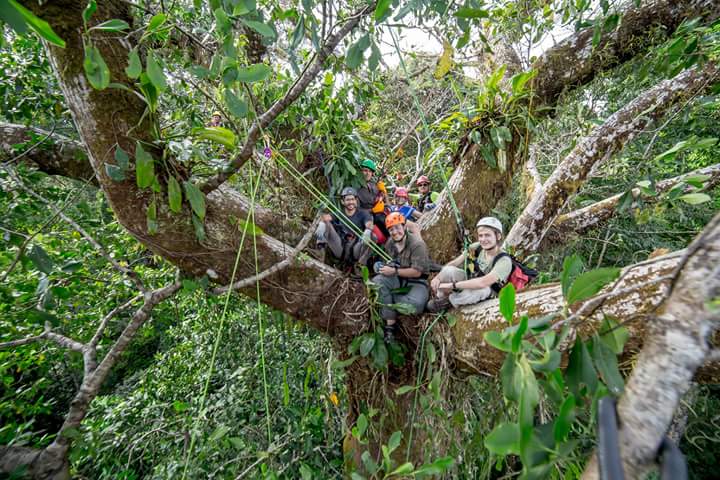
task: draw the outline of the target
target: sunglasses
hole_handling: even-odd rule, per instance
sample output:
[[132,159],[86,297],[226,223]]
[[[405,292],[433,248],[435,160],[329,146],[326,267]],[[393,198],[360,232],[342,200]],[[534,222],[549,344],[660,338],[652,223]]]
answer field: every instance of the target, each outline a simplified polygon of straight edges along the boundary
[[417,185],[423,187],[425,186],[429,186],[431,184],[427,183],[421,183]]

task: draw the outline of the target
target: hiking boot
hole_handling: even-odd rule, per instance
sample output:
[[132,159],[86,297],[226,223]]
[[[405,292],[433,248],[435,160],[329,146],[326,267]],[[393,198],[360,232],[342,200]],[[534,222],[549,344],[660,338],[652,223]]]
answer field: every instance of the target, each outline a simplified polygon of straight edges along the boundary
[[450,308],[451,304],[448,297],[443,297],[441,298],[436,298],[429,301],[426,306],[426,311],[430,313],[439,313],[444,311]]
[[385,343],[390,344],[392,344],[396,342],[395,336],[396,330],[396,324],[391,324],[393,325],[385,325],[384,328],[384,339]]

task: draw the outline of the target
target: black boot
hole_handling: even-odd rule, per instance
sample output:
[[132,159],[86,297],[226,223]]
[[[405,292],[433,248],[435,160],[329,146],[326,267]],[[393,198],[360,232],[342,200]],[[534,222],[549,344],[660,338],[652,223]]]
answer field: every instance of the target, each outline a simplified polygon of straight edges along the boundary
[[389,344],[395,343],[395,334],[397,329],[396,324],[392,324],[390,325],[385,325],[384,328],[384,341]]

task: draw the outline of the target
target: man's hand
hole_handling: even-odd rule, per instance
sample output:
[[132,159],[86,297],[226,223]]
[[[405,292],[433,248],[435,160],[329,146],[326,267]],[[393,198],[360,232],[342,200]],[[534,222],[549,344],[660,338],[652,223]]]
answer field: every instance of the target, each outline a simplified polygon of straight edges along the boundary
[[396,274],[396,268],[385,265],[384,266],[380,268],[379,273],[385,276],[395,276]]
[[431,280],[430,286],[433,292],[437,292],[438,288],[440,284],[440,280],[439,276],[435,276],[432,281]]
[[326,214],[322,214],[321,220],[326,223],[328,223],[332,221],[332,217],[331,214],[325,213]]

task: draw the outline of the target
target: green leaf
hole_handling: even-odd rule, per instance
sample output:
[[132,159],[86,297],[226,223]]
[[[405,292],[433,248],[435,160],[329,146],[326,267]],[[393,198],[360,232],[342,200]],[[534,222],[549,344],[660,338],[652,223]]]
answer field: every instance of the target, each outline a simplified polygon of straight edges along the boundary
[[399,396],[403,395],[416,389],[416,387],[412,385],[404,385],[395,390],[395,394]]
[[209,140],[221,144],[231,149],[235,147],[236,143],[236,137],[233,132],[223,127],[204,127],[193,129],[192,133],[202,140]]
[[583,396],[583,386],[587,387],[587,393],[590,397],[596,391],[598,382],[597,374],[593,365],[591,357],[584,342],[579,338],[577,338],[570,355],[568,365],[566,372],[567,383],[570,390],[577,398]]
[[575,254],[565,258],[563,264],[563,268],[560,279],[563,297],[567,299],[569,290],[575,279],[579,275],[583,268],[583,263],[580,257]]
[[696,205],[708,202],[712,200],[710,196],[704,193],[690,193],[682,195],[679,199],[687,203],[692,205]]
[[381,22],[390,15],[391,11],[388,11],[391,4],[393,0],[378,0],[374,14],[374,19],[377,24]]
[[561,355],[559,351],[555,350],[547,350],[541,359],[536,361],[528,360],[533,370],[541,372],[548,373],[553,371],[559,367],[561,362]]
[[618,323],[612,318],[606,315],[605,314],[600,330],[600,339],[617,355],[623,354],[624,346],[630,335],[628,329]]
[[381,369],[386,367],[388,362],[388,353],[387,348],[384,342],[376,342],[375,346],[372,352],[373,354],[373,362],[376,368]]
[[121,182],[125,180],[125,170],[118,166],[105,163],[105,169],[106,173],[110,179],[116,182]]
[[371,45],[371,54],[368,60],[368,67],[371,71],[375,71],[378,67],[381,56],[381,53],[379,48],[374,41]]
[[254,30],[258,33],[265,37],[271,38],[275,38],[275,32],[271,27],[264,23],[256,21],[248,20],[243,19],[242,22],[250,28]]
[[527,72],[518,73],[511,78],[511,83],[513,95],[517,95],[523,92],[528,81],[529,81],[537,75],[537,70],[531,70]]
[[559,443],[564,441],[569,433],[573,422],[575,418],[575,413],[576,401],[574,395],[569,394],[562,404],[559,411],[557,419],[555,421],[553,429],[554,440]]
[[142,72],[142,65],[138,54],[137,47],[129,51],[128,65],[125,70],[128,77],[132,79],[137,79]]
[[229,427],[222,425],[218,426],[211,435],[209,439],[210,442],[215,442],[223,438],[230,431]]
[[[20,13],[13,7],[9,3],[5,3],[4,0],[0,2],[0,20],[6,22],[17,34],[23,35],[27,33],[28,29],[26,22]],[[0,44],[2,44],[2,39],[0,36]]]
[[363,413],[361,413],[358,418],[356,424],[357,429],[356,434],[357,432],[357,438],[361,438],[365,433],[367,431],[368,425],[368,421],[366,415]]
[[172,212],[177,213],[181,212],[182,208],[182,193],[181,188],[177,180],[171,175],[168,180],[168,199],[169,207]]
[[414,472],[416,475],[439,476],[444,473],[453,466],[455,462],[453,458],[449,456],[440,458],[429,464],[426,464],[420,467]]
[[348,68],[355,69],[359,67],[362,62],[364,51],[369,47],[371,42],[370,39],[369,34],[365,34],[349,47],[346,54],[345,63]]
[[192,221],[195,232],[196,237],[200,242],[204,241],[205,237],[205,232],[204,225],[202,219],[199,219],[198,216],[193,213],[192,216]]
[[592,342],[592,357],[599,373],[605,384],[613,395],[618,396],[622,394],[624,387],[624,381],[619,371],[618,367],[617,358],[614,352],[603,341],[596,337]]
[[138,140],[136,143],[136,150],[135,155],[136,163],[135,167],[136,171],[136,181],[139,188],[146,188],[151,186],[155,177],[154,172],[154,161],[152,155],[145,151]]
[[50,43],[61,48],[65,48],[65,41],[62,39],[55,33],[47,22],[34,15],[31,11],[27,9],[14,0],[7,0],[9,4],[15,8],[25,21],[29,27]]
[[347,367],[353,363],[359,357],[356,355],[354,355],[349,358],[343,361],[337,360],[332,363],[332,368],[337,369],[342,369]]
[[157,215],[157,208],[155,200],[153,199],[148,207],[146,214],[147,226],[148,234],[152,235],[156,234],[158,230]]
[[395,431],[391,436],[388,442],[388,448],[391,454],[394,450],[396,450],[400,445],[402,440],[402,436],[403,436],[401,431]]
[[523,315],[520,322],[519,326],[515,334],[513,335],[511,347],[513,353],[517,353],[520,351],[520,347],[522,343],[523,336],[527,330],[528,324],[528,317],[525,315]]
[[569,290],[567,298],[568,305],[584,300],[596,294],[606,285],[618,278],[621,268],[607,267],[590,271],[580,275],[576,278]]
[[290,49],[291,51],[295,51],[302,41],[304,37],[305,29],[305,18],[302,14],[299,18],[291,36]]
[[155,88],[161,93],[168,87],[166,82],[165,75],[162,68],[159,64],[156,59],[153,51],[149,51],[147,58],[146,69],[148,77]]
[[204,220],[206,211],[204,194],[200,191],[196,185],[189,181],[185,181],[183,184],[186,197],[190,203],[192,210],[200,220]]
[[87,46],[85,49],[85,55],[83,65],[86,76],[93,88],[100,90],[106,89],[110,82],[110,71],[99,51],[95,46]]
[[117,19],[111,19],[90,28],[89,30],[110,31],[115,32],[119,32],[124,30],[129,29],[129,24],[123,20]]
[[511,454],[519,454],[520,446],[520,430],[518,425],[514,423],[501,423],[494,428],[490,434],[485,438],[484,445],[490,452],[496,455],[503,456]]
[[272,69],[267,65],[263,63],[257,63],[259,64],[254,64],[247,67],[238,67],[237,72],[237,80],[246,83],[252,83],[265,80],[271,75]]
[[513,284],[508,282],[508,284],[502,288],[499,294],[499,308],[501,313],[508,323],[512,323],[512,318],[515,310],[516,298],[516,292]]
[[82,14],[83,19],[85,23],[88,23],[93,14],[96,12],[97,8],[96,1],[94,0],[90,0],[87,5]]
[[166,21],[167,18],[165,14],[159,13],[152,17],[146,29],[145,35],[152,33],[159,29]]
[[224,94],[225,98],[225,102],[228,108],[233,115],[239,118],[246,118],[248,111],[248,107],[247,103],[243,100],[237,97],[231,90],[227,89]]
[[489,18],[489,12],[486,10],[474,8],[466,7],[462,7],[453,15],[458,18],[473,19]]
[[52,260],[46,252],[40,245],[34,244],[31,249],[29,253],[26,254],[26,257],[32,261],[32,262],[38,270],[44,273],[49,274],[53,269],[54,264]]
[[499,350],[507,352],[511,352],[512,348],[505,335],[499,332],[495,331],[485,332],[483,337],[486,342],[495,348]]
[[392,476],[407,475],[413,472],[414,468],[413,464],[410,462],[406,462],[398,467],[394,470],[387,476],[391,477]]
[[366,357],[372,350],[375,344],[375,338],[374,334],[366,334],[363,339],[360,345],[360,353],[362,357]]

